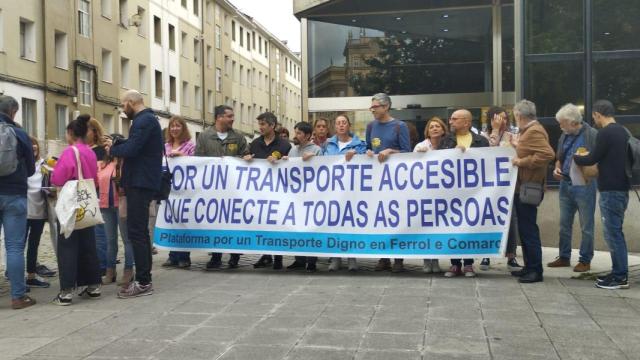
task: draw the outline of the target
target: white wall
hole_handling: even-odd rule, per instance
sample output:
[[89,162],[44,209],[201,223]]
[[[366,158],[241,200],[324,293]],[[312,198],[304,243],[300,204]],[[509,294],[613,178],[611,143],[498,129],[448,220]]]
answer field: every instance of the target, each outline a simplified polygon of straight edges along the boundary
[[[151,107],[155,109],[167,111],[178,114],[180,113],[180,86],[181,82],[180,75],[180,62],[181,30],[179,26],[179,20],[176,15],[176,7],[181,8],[180,1],[168,1],[152,1],[150,4],[149,15],[149,19],[150,59],[149,58],[150,70],[149,75],[151,79]],[[152,37],[154,31],[153,16],[159,17],[162,22],[162,45],[156,44]],[[155,97],[155,70],[162,72],[163,78],[163,95],[162,99]],[[175,51],[169,49],[169,24],[173,25],[175,29],[176,49]],[[176,77],[176,100],[174,103],[170,102],[170,87],[169,76]],[[162,6],[163,2],[166,6]]]
[[[22,108],[22,98],[26,98],[36,100],[37,104],[36,109],[36,114],[37,124],[36,122],[37,131],[36,138],[40,139],[44,139],[46,134],[45,123],[45,99],[44,92],[45,91],[8,82],[4,82],[0,81],[0,93],[14,97]],[[22,109],[21,107],[16,115],[14,120],[22,126]]]

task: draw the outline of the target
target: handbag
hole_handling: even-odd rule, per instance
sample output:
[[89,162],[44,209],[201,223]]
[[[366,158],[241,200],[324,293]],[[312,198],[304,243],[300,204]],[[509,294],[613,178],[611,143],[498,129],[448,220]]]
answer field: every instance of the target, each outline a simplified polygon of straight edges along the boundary
[[93,226],[104,223],[100,209],[94,179],[84,179],[81,166],[79,152],[75,146],[71,146],[75,154],[78,174],[78,179],[67,181],[64,185],[59,193],[55,208],[58,219],[60,223],[60,231],[67,239],[74,230],[84,229]]
[[173,176],[172,172],[170,170],[166,153],[166,150],[163,145],[163,154],[165,162],[165,168],[162,170],[160,182],[160,189],[154,194],[153,200],[162,201],[168,199],[171,191],[172,180]]
[[530,205],[538,206],[542,202],[544,191],[544,187],[542,183],[534,182],[525,182],[520,185],[519,198],[522,203]]

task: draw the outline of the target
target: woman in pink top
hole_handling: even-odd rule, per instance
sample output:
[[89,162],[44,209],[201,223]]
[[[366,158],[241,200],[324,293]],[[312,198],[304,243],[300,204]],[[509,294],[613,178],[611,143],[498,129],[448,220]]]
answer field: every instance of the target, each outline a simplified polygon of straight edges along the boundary
[[[177,116],[172,116],[169,122],[168,131],[166,138],[165,149],[165,153],[167,157],[192,156],[195,152],[195,145],[191,139],[191,135],[184,118]],[[169,267],[188,268],[191,264],[189,252],[170,251],[168,260],[162,266]]]
[[[96,249],[94,227],[89,227],[84,229],[74,230],[68,238],[59,234],[57,257],[59,272],[60,291],[53,302],[58,305],[71,305],[74,289],[83,286],[85,287],[80,294],[95,298],[101,296],[101,277]],[[89,116],[80,116],[79,118],[70,122],[67,127],[66,138],[69,145],[61,154],[51,177],[51,184],[61,187],[68,181],[78,179],[78,170],[74,147],[78,150],[80,164],[84,178],[97,180],[97,163],[96,156],[92,149],[84,143],[84,139],[87,134]]]

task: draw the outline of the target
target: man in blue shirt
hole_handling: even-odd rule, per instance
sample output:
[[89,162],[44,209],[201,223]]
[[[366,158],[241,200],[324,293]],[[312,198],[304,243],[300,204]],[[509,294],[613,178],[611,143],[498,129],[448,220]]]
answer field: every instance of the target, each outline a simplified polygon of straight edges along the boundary
[[[26,289],[24,277],[25,267],[24,252],[27,221],[27,191],[28,187],[27,178],[35,173],[34,154],[31,141],[26,132],[19,127],[13,120],[19,108],[18,102],[11,96],[0,96],[0,136],[0,148],[15,142],[15,148],[10,148],[3,158],[5,162],[1,164],[4,176],[0,176],[0,228],[4,233],[5,245],[7,260],[6,268],[10,283],[12,303],[12,309],[21,309],[35,304],[35,300],[25,295]],[[8,157],[12,157],[13,161],[8,161]]]
[[[370,157],[377,155],[379,161],[383,162],[392,154],[397,153],[412,152],[408,128],[405,123],[392,117],[390,113],[391,103],[390,97],[384,93],[378,93],[373,96],[370,110],[374,116],[374,120],[368,124],[366,131],[367,155]],[[394,272],[400,272],[404,270],[403,265],[403,259],[394,259],[394,264],[392,268],[389,258],[381,258],[375,268],[375,271],[391,270]]]

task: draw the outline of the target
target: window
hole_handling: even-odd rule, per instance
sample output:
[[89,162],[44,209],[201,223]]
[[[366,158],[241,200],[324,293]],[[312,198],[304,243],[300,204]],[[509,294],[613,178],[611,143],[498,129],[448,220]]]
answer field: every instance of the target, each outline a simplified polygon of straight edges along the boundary
[[217,93],[222,91],[222,73],[220,68],[216,68],[216,81],[215,85]]
[[68,69],[68,45],[67,34],[60,32],[56,30],[54,37],[55,49],[55,67],[62,69]]
[[56,107],[56,131],[58,140],[64,140],[66,135],[66,128],[67,124],[68,114],[67,106],[56,104],[55,109]]
[[4,38],[4,30],[3,13],[1,8],[0,10],[0,50],[1,52],[4,48],[4,42],[3,44]]
[[231,23],[232,37],[232,41],[236,42],[236,32],[235,21],[232,21]]
[[262,54],[262,39],[260,35],[259,37],[258,46],[259,54]]
[[201,54],[200,47],[200,42],[198,39],[194,39],[193,45],[194,51],[194,56],[193,54],[194,62],[199,64],[200,62],[200,52]]
[[220,26],[216,25],[215,30],[215,45],[216,49],[221,49],[221,30]]
[[129,136],[129,131],[131,124],[131,120],[125,117],[126,118],[121,118],[121,132],[122,134],[125,138]]
[[237,81],[236,65],[236,61],[232,61],[232,79],[233,81]]
[[113,115],[111,114],[103,114],[102,124],[107,133],[111,134],[114,130],[113,127]]
[[195,104],[196,110],[202,110],[202,98],[201,89],[199,86],[195,86],[194,88]]
[[138,35],[142,37],[146,37],[147,33],[147,18],[145,9],[141,7],[138,7],[137,15],[140,17],[141,26],[138,26],[137,31]]
[[246,122],[244,108],[244,103],[241,103],[240,108],[240,118],[242,123],[244,123]]
[[119,21],[120,25],[126,28],[129,26],[128,8],[128,4],[127,0],[119,0]]
[[228,77],[230,72],[229,61],[229,57],[227,56],[224,57],[224,62],[225,76],[227,76]]
[[209,45],[207,45],[207,66],[208,68],[212,68],[213,62],[213,58],[212,47]]
[[207,93],[207,106],[208,112],[213,113],[214,111],[215,104],[214,103],[214,99],[213,92],[210,90],[208,90]]
[[162,72],[161,72],[157,70],[155,72],[155,97],[161,99],[163,96],[163,83]]
[[213,0],[207,0],[206,3],[206,19],[207,23],[211,24],[213,22],[214,12]]
[[268,58],[268,43],[265,39],[264,44],[264,54],[265,58]]
[[112,0],[101,0],[101,15],[106,18],[111,19],[112,13]]
[[187,0],[181,0],[181,6],[186,9],[187,9]]
[[106,49],[102,49],[102,80],[110,83],[114,80],[112,79],[113,69],[112,53],[111,51]]
[[170,24],[168,25],[169,35],[169,49],[175,51],[176,47],[175,40],[176,42],[175,35],[175,29],[174,25]]
[[189,104],[189,96],[188,98],[189,87],[188,82],[184,81],[183,80],[182,87],[182,106],[188,106]]
[[121,71],[120,75],[121,75],[120,83],[122,88],[127,88],[127,90],[130,86],[129,78],[130,80],[130,74],[129,59],[122,57],[121,60]]
[[240,46],[243,47],[244,45],[244,30],[242,26],[240,26],[239,36],[240,38]]
[[176,102],[177,94],[177,90],[176,86],[177,86],[176,82],[176,78],[173,76],[169,76],[170,84],[170,101],[172,102]]
[[258,78],[256,82],[258,87],[260,88],[258,89],[262,89],[263,85],[262,87],[262,73],[261,70],[258,74]]
[[254,51],[256,48],[256,35],[254,30],[252,33],[252,47]]
[[247,87],[251,87],[251,69],[247,69],[246,74],[246,75],[245,79]]
[[22,98],[22,126],[27,133],[32,136],[37,137],[37,101],[32,99]]
[[91,70],[84,68],[80,68],[79,73],[79,96],[80,104],[86,106],[90,106],[92,102],[92,79]]
[[246,42],[246,46],[247,50],[251,51],[251,35],[247,30]]
[[36,52],[35,45],[35,25],[32,21],[21,18],[19,23],[20,29],[20,57],[24,59],[35,61],[35,56]]
[[182,31],[181,44],[181,55],[185,57],[187,57],[187,33],[183,32]]
[[193,14],[197,16],[199,16],[199,0],[193,0]]
[[147,85],[148,81],[147,80],[147,73],[146,66],[141,64],[140,64],[138,68],[139,88],[139,92],[146,94],[148,90]]
[[91,28],[90,4],[89,0],[79,0],[78,7],[78,30],[79,34],[86,37],[92,36],[90,30]]
[[245,84],[244,71],[244,66],[242,65],[240,65],[239,72],[239,80],[241,85],[243,85]]
[[161,20],[159,17],[155,16],[153,17],[154,27],[154,42],[157,44],[161,45],[162,43],[162,35]]

